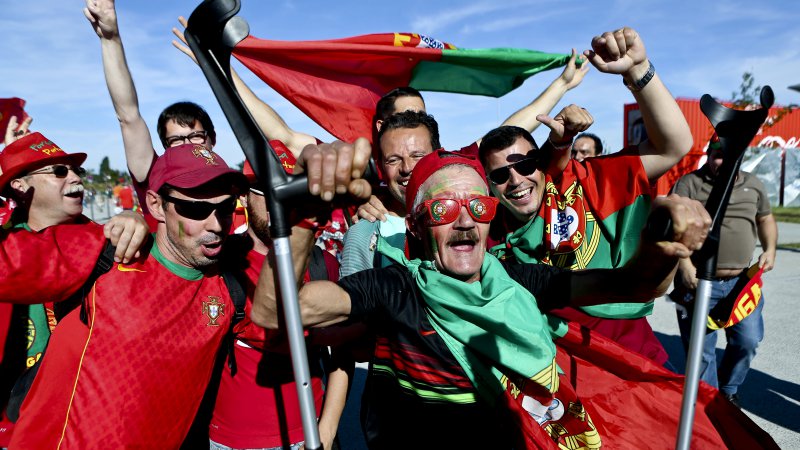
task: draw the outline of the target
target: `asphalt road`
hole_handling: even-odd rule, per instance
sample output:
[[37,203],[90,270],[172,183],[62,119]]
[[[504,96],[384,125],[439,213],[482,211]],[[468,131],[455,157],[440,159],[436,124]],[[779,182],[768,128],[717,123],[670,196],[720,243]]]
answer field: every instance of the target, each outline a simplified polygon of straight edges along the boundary
[[[779,223],[779,247],[774,270],[764,275],[763,280],[765,335],[747,378],[739,392],[742,408],[749,417],[770,434],[782,449],[800,449],[800,349],[800,332],[796,318],[800,317],[794,310],[800,290],[800,250],[781,248],[780,243],[800,243],[800,224]],[[681,372],[685,365],[685,356],[680,340],[674,305],[664,298],[659,298],[656,303],[653,315],[649,319],[654,330],[669,354],[671,363]],[[339,435],[343,450],[366,450],[360,430],[357,406],[360,402],[360,394],[366,372],[366,365],[361,365],[356,370],[355,383],[340,426]],[[725,343],[724,337],[718,337],[718,355],[719,359]],[[758,247],[755,254],[761,254]]]

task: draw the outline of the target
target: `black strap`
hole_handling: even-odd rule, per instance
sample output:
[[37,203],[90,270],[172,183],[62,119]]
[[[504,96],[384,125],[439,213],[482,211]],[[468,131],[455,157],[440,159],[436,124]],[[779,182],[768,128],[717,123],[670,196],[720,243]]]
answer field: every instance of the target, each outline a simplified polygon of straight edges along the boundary
[[314,281],[321,280],[329,280],[324,253],[324,250],[314,244],[309,262],[308,273],[309,271],[310,280]]
[[246,295],[241,281],[238,275],[232,272],[226,271],[222,275],[234,305],[234,312],[230,324],[230,329],[226,337],[228,353],[228,364],[232,376],[236,375],[237,370],[233,346],[235,341],[234,334],[234,328],[245,316],[245,311]]
[[[107,241],[90,275],[78,291],[65,300],[55,303],[54,308],[54,313],[58,321],[79,306],[81,306],[80,319],[84,324],[88,324],[88,315],[85,301],[86,295],[99,277],[109,271],[114,263],[114,254],[117,248]],[[45,346],[39,359],[18,378],[11,391],[6,411],[6,416],[15,423],[19,416],[19,409],[31,387],[47,348]]]

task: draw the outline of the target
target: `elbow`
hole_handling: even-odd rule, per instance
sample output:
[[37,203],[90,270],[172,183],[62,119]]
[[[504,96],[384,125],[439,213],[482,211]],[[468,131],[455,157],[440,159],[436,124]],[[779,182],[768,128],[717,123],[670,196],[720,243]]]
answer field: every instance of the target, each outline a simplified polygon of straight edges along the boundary
[[253,306],[250,316],[253,323],[259,326],[269,329],[278,329],[278,322],[277,311],[273,308],[269,308],[262,303],[256,302]]

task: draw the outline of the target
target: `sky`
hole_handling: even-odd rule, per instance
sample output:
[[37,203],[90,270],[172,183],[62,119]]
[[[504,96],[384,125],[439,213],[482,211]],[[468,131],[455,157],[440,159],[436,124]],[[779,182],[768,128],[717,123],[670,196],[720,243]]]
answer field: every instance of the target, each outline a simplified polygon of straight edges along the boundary
[[[239,15],[249,23],[252,36],[282,40],[327,39],[381,32],[410,32],[424,34],[463,48],[516,47],[563,53],[588,49],[593,36],[628,25],[638,31],[657,72],[676,98],[697,98],[706,93],[724,101],[731,98],[746,70],[753,73],[757,84],[773,87],[777,104],[800,104],[800,94],[787,88],[800,82],[800,2],[794,0],[753,2],[738,0],[713,2],[679,0],[663,1],[633,0],[569,2],[542,0],[513,0],[373,2],[342,0],[336,2],[243,0]],[[42,133],[67,151],[89,153],[85,167],[96,170],[104,156],[109,156],[112,168],[125,168],[121,135],[103,77],[99,40],[82,13],[82,0],[0,0],[0,98],[21,97],[27,101],[26,110],[34,119],[31,129]],[[205,106],[214,121],[219,135],[216,149],[232,166],[244,158],[201,71],[192,61],[171,46],[178,15],[189,16],[199,0],[121,0],[117,6],[121,35],[138,93],[141,111],[155,139],[154,146],[161,153],[155,130],[156,119],[164,106],[187,99]],[[500,99],[452,94],[424,93],[428,111],[439,121],[442,144],[452,150],[469,144],[535,98],[562,70],[556,69],[533,76],[520,87]],[[551,115],[572,102],[588,109],[596,121],[590,130],[601,137],[610,150],[620,149],[623,138],[623,106],[635,100],[618,77],[591,70],[580,86],[567,93]],[[328,141],[332,137],[236,62],[243,79],[294,128]],[[543,125],[533,133],[538,143],[545,141],[548,130]]]

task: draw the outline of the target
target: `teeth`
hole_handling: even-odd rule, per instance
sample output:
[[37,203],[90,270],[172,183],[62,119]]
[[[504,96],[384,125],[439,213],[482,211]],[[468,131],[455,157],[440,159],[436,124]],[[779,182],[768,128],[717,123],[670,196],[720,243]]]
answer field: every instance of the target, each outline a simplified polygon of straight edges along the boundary
[[513,193],[506,194],[506,197],[513,199],[519,199],[526,195],[531,193],[533,188],[529,188],[524,190],[515,192]]
[[400,181],[399,183],[401,186],[406,187],[408,183],[409,180],[403,180],[405,181]]
[[65,195],[77,194],[85,192],[84,191],[84,186],[81,184],[77,184],[75,185],[70,185],[67,189]]

